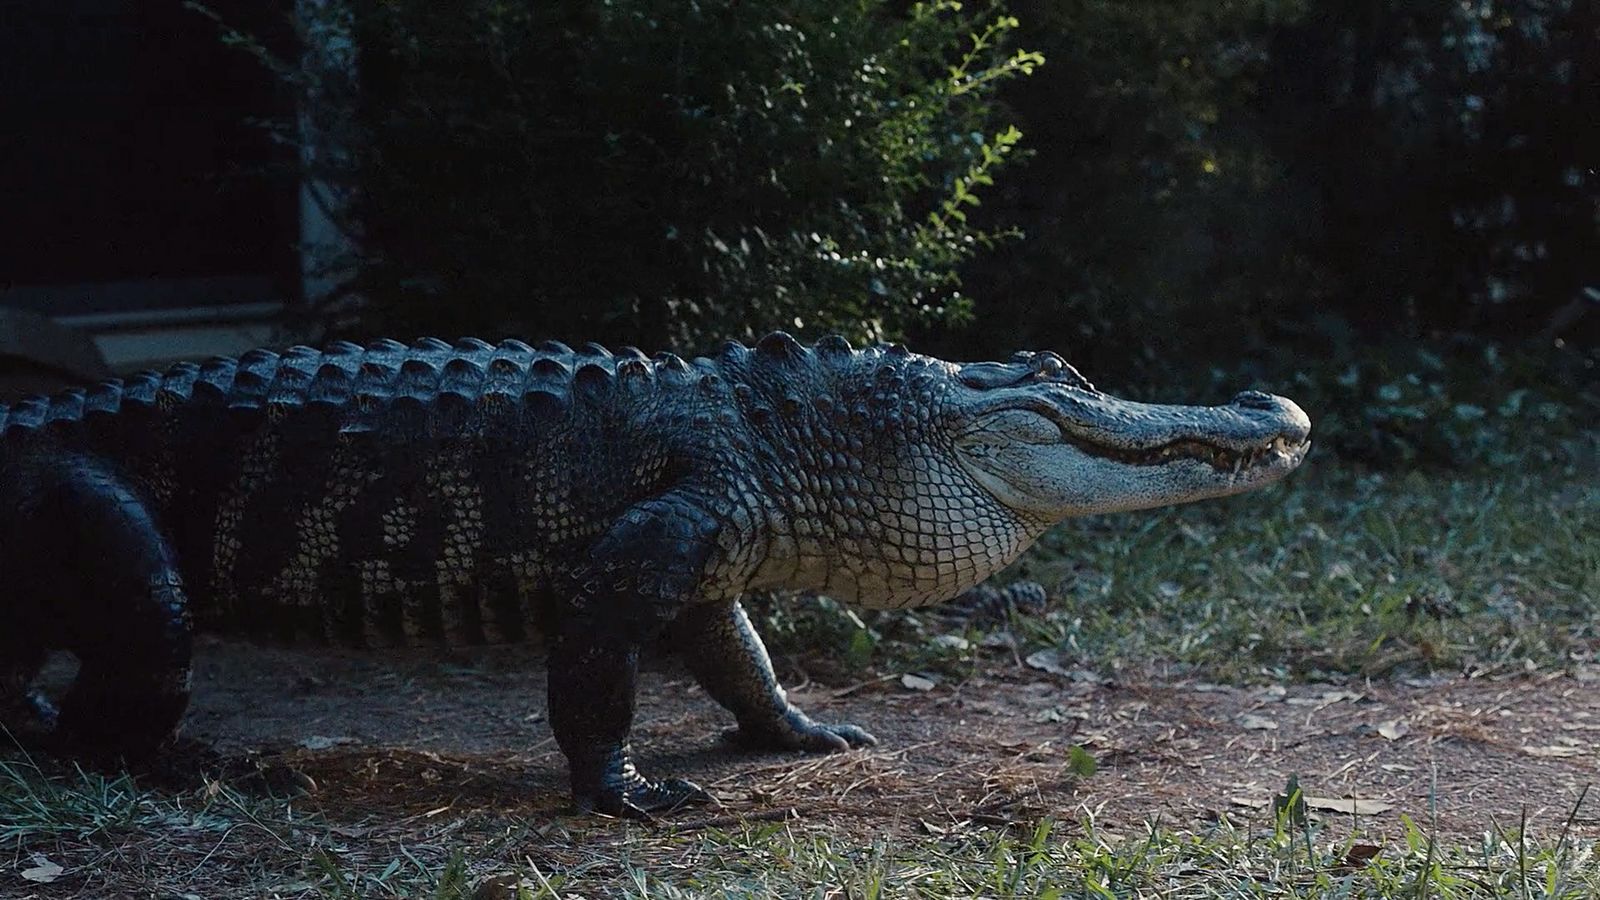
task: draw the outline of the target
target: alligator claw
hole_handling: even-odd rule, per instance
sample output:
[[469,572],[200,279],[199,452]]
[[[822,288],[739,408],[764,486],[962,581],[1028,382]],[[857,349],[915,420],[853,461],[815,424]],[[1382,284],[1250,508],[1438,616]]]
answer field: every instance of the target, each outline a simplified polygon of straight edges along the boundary
[[725,732],[725,738],[740,746],[753,749],[797,750],[808,752],[842,752],[854,748],[876,745],[878,741],[875,736],[858,726],[847,723],[824,723],[816,721],[795,709],[778,724],[760,727],[740,726]]

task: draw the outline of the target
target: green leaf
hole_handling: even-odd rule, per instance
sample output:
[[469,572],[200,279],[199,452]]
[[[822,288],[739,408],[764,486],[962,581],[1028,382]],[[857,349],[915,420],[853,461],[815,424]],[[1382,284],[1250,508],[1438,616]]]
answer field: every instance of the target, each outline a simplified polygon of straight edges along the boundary
[[1068,751],[1068,770],[1074,775],[1081,778],[1087,778],[1093,776],[1097,771],[1097,762],[1093,755],[1081,746],[1073,744]]

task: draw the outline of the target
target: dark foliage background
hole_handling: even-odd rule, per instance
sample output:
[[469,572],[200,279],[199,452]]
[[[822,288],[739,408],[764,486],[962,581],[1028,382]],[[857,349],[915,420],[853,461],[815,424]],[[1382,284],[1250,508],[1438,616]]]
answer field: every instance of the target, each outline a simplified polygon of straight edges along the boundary
[[1005,96],[1037,157],[1006,183],[1004,207],[995,214],[1020,224],[1029,238],[982,265],[985,300],[995,296],[1042,338],[1160,335],[1209,355],[1222,343],[1309,338],[1331,342],[1463,332],[1506,340],[1542,336],[1594,341],[1600,315],[1574,315],[1597,300],[1597,220],[1600,105],[1595,4],[1579,2],[1419,2],[1372,0],[1341,5],[1275,0],[1207,3],[1018,1],[1019,39],[1041,49],[1051,63]]
[[357,332],[519,333],[692,350],[776,328],[870,339],[911,337],[919,348],[963,358],[1050,345],[1118,388],[1214,400],[1243,380],[1291,391],[1316,409],[1335,447],[1368,460],[1487,459],[1519,428],[1576,429],[1596,410],[1595,347],[1600,330],[1600,53],[1600,14],[1589,0],[1213,0],[1012,0],[1009,7],[872,0],[621,0],[591,5],[357,0],[302,27],[348,38],[361,77],[348,83],[313,64],[281,65],[286,82],[313,96],[342,152],[320,154],[318,176],[350,192],[347,224],[362,246],[345,293],[328,304]]
[[957,267],[997,237],[966,223],[972,189],[989,183],[1019,137],[995,115],[990,99],[1001,83],[1033,70],[1038,57],[1003,46],[1016,21],[995,11],[969,12],[950,1],[893,10],[879,3],[832,0],[768,3],[631,0],[586,4],[355,2],[307,26],[352,37],[360,80],[349,86],[310,65],[289,73],[319,104],[343,150],[321,175],[353,189],[349,224],[364,249],[351,289],[369,301],[361,325],[402,331],[523,332],[579,340],[702,346],[712,337],[750,337],[777,328],[878,340],[937,323],[967,321],[971,307],[957,286]]

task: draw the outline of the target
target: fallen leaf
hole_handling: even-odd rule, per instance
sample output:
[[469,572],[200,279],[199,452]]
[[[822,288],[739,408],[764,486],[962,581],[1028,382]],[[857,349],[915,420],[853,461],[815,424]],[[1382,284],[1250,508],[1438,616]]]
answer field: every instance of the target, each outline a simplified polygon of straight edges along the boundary
[[1027,656],[1025,661],[1030,667],[1065,677],[1072,677],[1072,671],[1068,666],[1064,665],[1060,652],[1053,649],[1046,649],[1037,651]]
[[961,651],[967,650],[970,646],[970,642],[965,638],[957,635],[949,634],[940,634],[933,638],[932,643],[940,648]]
[[526,880],[514,873],[501,873],[489,876],[480,881],[470,895],[473,900],[514,900],[518,897],[529,895],[537,886],[534,882]]
[[1376,729],[1378,734],[1387,740],[1395,741],[1409,734],[1411,729],[1409,725],[1402,720],[1397,719],[1386,721],[1379,724]]
[[1239,796],[1229,797],[1229,802],[1234,805],[1254,809],[1263,809],[1268,808],[1271,804],[1271,800],[1264,798],[1251,798]]
[[1110,733],[1105,731],[1082,731],[1075,735],[1083,747],[1098,746],[1114,749],[1115,743]]
[[53,883],[64,873],[63,867],[38,854],[32,854],[31,859],[34,864],[32,867],[22,870],[20,874],[23,879],[31,882],[44,884]]
[[937,683],[932,679],[922,675],[914,673],[905,673],[900,680],[902,685],[908,689],[925,692],[933,690]]
[[1324,691],[1317,696],[1288,698],[1286,702],[1291,705],[1310,706],[1325,706],[1344,701],[1354,702],[1364,699],[1365,695],[1358,692],[1343,690]]
[[1362,843],[1355,843],[1350,846],[1341,864],[1346,868],[1351,869],[1363,868],[1381,853],[1382,847],[1378,845]]
[[1070,679],[1075,682],[1085,684],[1102,684],[1109,683],[1108,679],[1088,669],[1065,666],[1062,654],[1055,650],[1042,650],[1029,655],[1024,661],[1031,667]]
[[1330,798],[1308,797],[1304,801],[1309,808],[1355,815],[1376,815],[1392,810],[1393,804],[1378,801],[1352,798]]
[[1586,755],[1586,748],[1572,746],[1524,746],[1520,749],[1531,756],[1553,758],[1569,758]]
[[318,735],[312,735],[302,739],[299,743],[301,747],[314,751],[326,750],[336,746],[357,743],[355,738],[346,736],[336,737],[330,737]]
[[1265,717],[1252,714],[1242,714],[1238,720],[1241,727],[1247,730],[1276,730],[1280,727],[1277,722]]

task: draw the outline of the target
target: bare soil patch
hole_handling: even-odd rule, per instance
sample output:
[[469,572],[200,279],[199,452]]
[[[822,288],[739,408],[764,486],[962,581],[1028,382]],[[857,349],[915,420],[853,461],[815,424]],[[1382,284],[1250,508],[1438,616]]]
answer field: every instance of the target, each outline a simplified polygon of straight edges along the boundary
[[[854,834],[935,833],[973,823],[1026,825],[1046,815],[1070,823],[1091,814],[1103,831],[1134,830],[1155,816],[1170,827],[1201,826],[1225,814],[1237,821],[1270,822],[1270,802],[1294,774],[1309,797],[1370,800],[1387,808],[1361,823],[1369,831],[1393,833],[1405,814],[1449,837],[1478,834],[1494,822],[1560,829],[1599,770],[1600,696],[1587,673],[1243,688],[1129,675],[1112,682],[1051,674],[1018,663],[981,668],[969,678],[918,692],[892,678],[855,685],[802,684],[790,696],[814,717],[859,722],[880,737],[880,747],[841,755],[749,754],[718,739],[729,718],[697,689],[687,674],[669,667],[646,672],[634,738],[642,769],[694,778],[718,796],[723,808],[691,808],[668,818],[678,828],[787,817]],[[248,756],[285,773],[335,823],[435,823],[479,813],[557,823],[563,828],[613,828],[617,825],[568,816],[564,763],[545,722],[544,659],[522,648],[452,658],[358,654],[213,642],[204,646],[186,732],[228,757]],[[1092,752],[1100,770],[1088,779],[1073,775],[1068,751],[1076,744]],[[1600,836],[1600,818],[1583,806],[1574,827]]]

